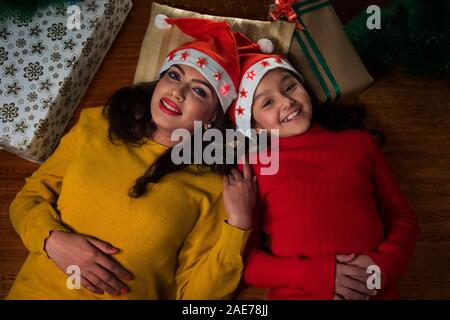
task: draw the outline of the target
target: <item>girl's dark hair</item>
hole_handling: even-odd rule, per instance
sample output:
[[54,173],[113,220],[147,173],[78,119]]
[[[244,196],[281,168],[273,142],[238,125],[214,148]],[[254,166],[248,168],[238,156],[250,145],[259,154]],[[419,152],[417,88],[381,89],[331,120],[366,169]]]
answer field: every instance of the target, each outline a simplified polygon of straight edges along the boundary
[[[150,108],[150,101],[158,81],[140,83],[117,90],[108,100],[103,109],[103,115],[109,120],[108,138],[114,144],[119,145],[123,143],[136,147],[143,145],[146,139],[152,135],[156,128],[155,124],[153,123]],[[156,183],[162,179],[165,175],[179,171],[188,166],[188,164],[173,164],[171,156],[172,148],[168,148],[145,172],[141,177],[137,178],[134,185],[129,191],[129,197],[137,198],[145,194],[148,183]],[[225,115],[219,104],[216,120],[212,124],[212,128],[216,128],[222,132],[224,136],[226,128],[234,128],[231,122]],[[232,166],[224,164],[210,164],[201,163],[200,168],[222,174],[230,172]],[[191,155],[194,156],[194,135],[191,135]],[[211,143],[203,141],[202,150]]]
[[[312,92],[311,88],[307,84],[303,83],[302,84],[308,93],[311,99],[312,107],[312,122],[318,123],[323,128],[332,131],[340,131],[350,129],[366,130],[372,135],[376,137],[378,142],[382,147],[385,143],[385,137],[383,132],[376,129],[366,129],[364,122],[366,115],[366,111],[364,107],[360,106],[346,106],[334,104],[327,104],[321,105]],[[298,77],[295,73],[289,72],[295,77],[300,81]]]

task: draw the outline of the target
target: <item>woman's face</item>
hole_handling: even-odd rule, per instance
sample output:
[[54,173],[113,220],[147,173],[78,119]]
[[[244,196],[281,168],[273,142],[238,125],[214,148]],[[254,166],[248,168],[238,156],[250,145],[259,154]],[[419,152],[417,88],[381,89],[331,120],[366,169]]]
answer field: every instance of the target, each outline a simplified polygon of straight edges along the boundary
[[188,130],[192,133],[194,129],[194,121],[201,121],[205,125],[209,120],[214,121],[217,110],[219,104],[217,95],[208,81],[202,74],[190,66],[184,65],[172,65],[158,82],[155,88],[151,101],[151,110],[152,118],[158,130],[163,131],[169,134],[180,127]]
[[278,68],[270,71],[262,78],[255,92],[252,109],[252,115],[255,122],[256,129],[279,129],[279,137],[288,137],[304,133],[310,126],[312,115],[312,107],[310,97],[300,82],[290,73],[285,69]]

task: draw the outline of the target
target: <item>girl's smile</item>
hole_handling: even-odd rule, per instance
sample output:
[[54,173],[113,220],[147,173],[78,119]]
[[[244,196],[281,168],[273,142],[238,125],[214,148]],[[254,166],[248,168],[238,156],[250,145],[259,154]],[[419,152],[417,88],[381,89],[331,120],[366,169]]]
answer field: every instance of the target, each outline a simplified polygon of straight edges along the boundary
[[252,111],[256,129],[277,129],[279,137],[289,137],[304,133],[309,129],[312,116],[312,108],[311,101],[307,92],[299,80],[286,69],[277,68],[268,72],[260,81],[255,91],[255,98],[253,102]]
[[294,111],[293,111],[288,114],[289,115],[285,117],[280,121],[284,124],[295,122],[295,120],[297,120],[301,118],[303,114],[303,108],[301,107],[297,107],[299,108],[295,108]]

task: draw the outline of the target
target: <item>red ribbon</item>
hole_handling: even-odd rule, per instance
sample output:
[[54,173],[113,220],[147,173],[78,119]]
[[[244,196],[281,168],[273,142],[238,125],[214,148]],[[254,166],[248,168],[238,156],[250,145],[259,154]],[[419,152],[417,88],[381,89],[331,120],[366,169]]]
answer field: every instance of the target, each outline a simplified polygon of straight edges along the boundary
[[270,13],[271,18],[275,21],[280,19],[283,16],[285,16],[288,22],[295,22],[297,27],[297,29],[304,29],[304,26],[300,24],[297,20],[297,15],[295,11],[292,6],[295,1],[296,3],[296,0],[275,0],[274,3],[275,3],[275,7]]

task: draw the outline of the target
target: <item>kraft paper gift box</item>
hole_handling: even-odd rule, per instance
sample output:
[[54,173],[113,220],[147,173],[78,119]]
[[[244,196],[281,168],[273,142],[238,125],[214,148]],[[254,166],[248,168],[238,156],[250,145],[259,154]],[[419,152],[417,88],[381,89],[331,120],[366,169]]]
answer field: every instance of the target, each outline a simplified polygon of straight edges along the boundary
[[193,39],[182,33],[177,27],[166,30],[162,30],[155,27],[154,21],[157,14],[164,14],[170,18],[187,17],[205,18],[219,21],[227,21],[230,25],[233,31],[239,31],[245,34],[254,41],[264,38],[270,39],[274,45],[274,52],[287,55],[289,51],[293,34],[295,28],[294,24],[283,21],[269,22],[271,21],[260,21],[228,17],[223,17],[207,15],[175,8],[169,6],[153,3],[151,9],[151,14],[150,21],[143,42],[135,75],[134,82],[150,81],[155,80],[158,76],[159,69],[162,65],[168,54],[171,50]]
[[79,10],[79,26],[69,29],[70,24],[78,12],[68,7],[49,7],[40,9],[31,19],[21,20],[13,18],[0,22],[0,146],[23,158],[35,162],[43,162],[52,152],[57,145],[72,115],[109,48],[126,18],[132,6],[131,0],[81,0],[74,3]]
[[[293,3],[292,7],[297,15],[297,20],[304,29],[295,30],[289,54],[289,60],[303,75],[307,83],[320,103],[328,103],[359,94],[372,83],[373,79],[368,72],[344,30],[341,22],[332,6],[328,0],[300,0]],[[271,10],[275,9],[277,5],[272,5]]]

